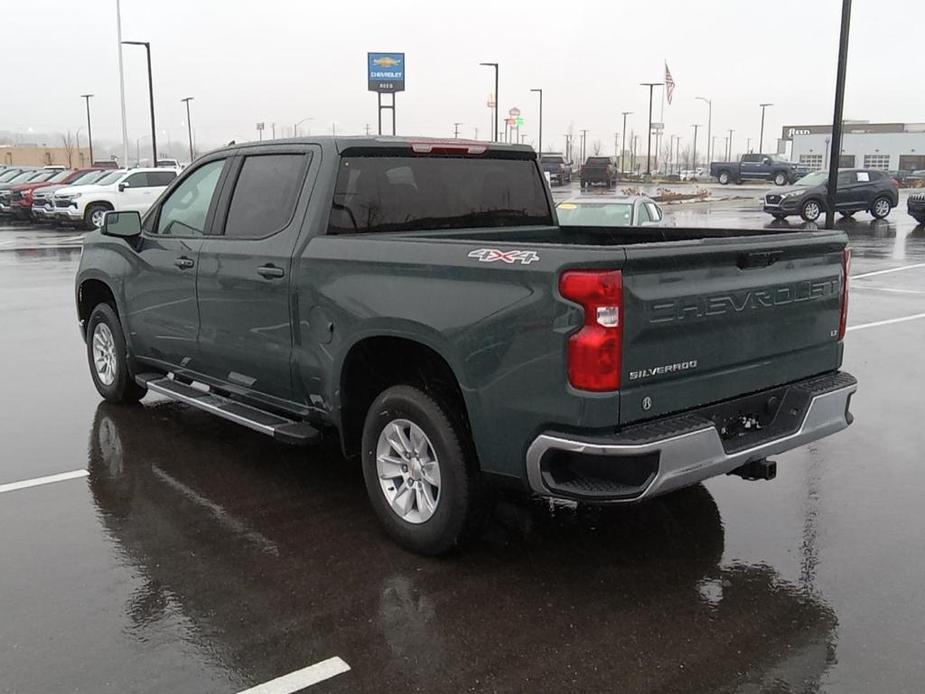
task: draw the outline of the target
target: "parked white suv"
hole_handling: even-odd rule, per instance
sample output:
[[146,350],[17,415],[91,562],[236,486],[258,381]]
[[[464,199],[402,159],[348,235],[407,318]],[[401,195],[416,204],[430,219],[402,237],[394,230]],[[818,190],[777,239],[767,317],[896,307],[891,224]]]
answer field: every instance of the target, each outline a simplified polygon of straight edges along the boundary
[[143,215],[178,174],[177,170],[162,168],[142,168],[125,170],[114,170],[93,184],[67,187],[56,191],[54,195],[54,205],[55,219],[61,223],[81,225],[88,229],[101,227],[106,211],[137,211]]

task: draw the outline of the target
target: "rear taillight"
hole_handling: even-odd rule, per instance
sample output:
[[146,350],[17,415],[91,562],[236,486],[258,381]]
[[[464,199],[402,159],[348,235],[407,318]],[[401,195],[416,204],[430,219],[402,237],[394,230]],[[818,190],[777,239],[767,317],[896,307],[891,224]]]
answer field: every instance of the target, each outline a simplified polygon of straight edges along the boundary
[[623,321],[623,292],[622,271],[575,270],[566,272],[561,276],[559,288],[562,296],[581,305],[584,310],[584,326],[568,339],[568,375],[571,385],[578,389],[596,392],[618,390],[621,384]]
[[851,249],[846,247],[843,251],[843,260],[842,258],[843,272],[841,306],[840,319],[838,333],[838,341],[843,340],[846,334],[848,310],[849,288],[849,278],[851,259]]

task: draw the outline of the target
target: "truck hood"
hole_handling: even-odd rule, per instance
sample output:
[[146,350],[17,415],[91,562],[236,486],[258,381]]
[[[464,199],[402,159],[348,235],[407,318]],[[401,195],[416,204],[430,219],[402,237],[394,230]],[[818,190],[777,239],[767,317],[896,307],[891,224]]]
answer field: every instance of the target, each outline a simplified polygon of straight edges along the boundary
[[68,184],[63,184],[59,183],[57,184],[44,184],[39,186],[35,189],[35,193],[39,195],[46,196],[51,196],[57,191],[62,189],[68,187]]
[[88,185],[66,186],[56,191],[56,194],[61,195],[70,195],[78,193],[84,194],[102,192],[108,192],[114,189],[117,184],[112,184],[104,186],[90,184]]
[[825,193],[825,186],[791,186],[777,189],[775,189],[769,192],[770,194],[782,196],[795,193],[805,195],[811,193]]

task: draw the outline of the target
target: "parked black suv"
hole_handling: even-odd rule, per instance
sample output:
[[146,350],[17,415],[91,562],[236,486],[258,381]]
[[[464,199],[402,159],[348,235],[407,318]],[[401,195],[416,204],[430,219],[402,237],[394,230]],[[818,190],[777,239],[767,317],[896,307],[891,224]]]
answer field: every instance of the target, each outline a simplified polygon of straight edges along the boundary
[[916,193],[918,194],[913,194],[908,198],[907,207],[908,214],[912,216],[919,224],[925,224],[925,193]]
[[[895,180],[881,171],[872,169],[840,169],[838,173],[836,201],[836,210],[843,216],[848,217],[859,211],[868,211],[875,219],[882,219],[888,216],[893,207],[898,206],[898,185]],[[763,210],[777,219],[783,219],[788,216],[799,215],[807,222],[816,221],[826,210],[828,171],[817,171],[802,178],[791,188],[765,194]]]
[[615,187],[618,177],[618,169],[615,157],[592,156],[587,158],[585,164],[581,167],[580,174],[580,180],[582,188],[588,187],[596,183],[605,185],[609,187]]

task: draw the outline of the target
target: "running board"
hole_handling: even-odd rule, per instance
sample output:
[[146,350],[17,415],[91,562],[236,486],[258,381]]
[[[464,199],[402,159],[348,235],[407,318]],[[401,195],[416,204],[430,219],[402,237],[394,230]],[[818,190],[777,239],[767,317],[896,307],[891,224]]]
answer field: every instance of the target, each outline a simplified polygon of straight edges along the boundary
[[137,382],[151,391],[234,422],[253,430],[271,436],[281,442],[293,445],[307,445],[317,442],[320,438],[320,432],[309,423],[288,419],[211,392],[198,389],[163,376],[159,374],[141,374],[136,377]]

